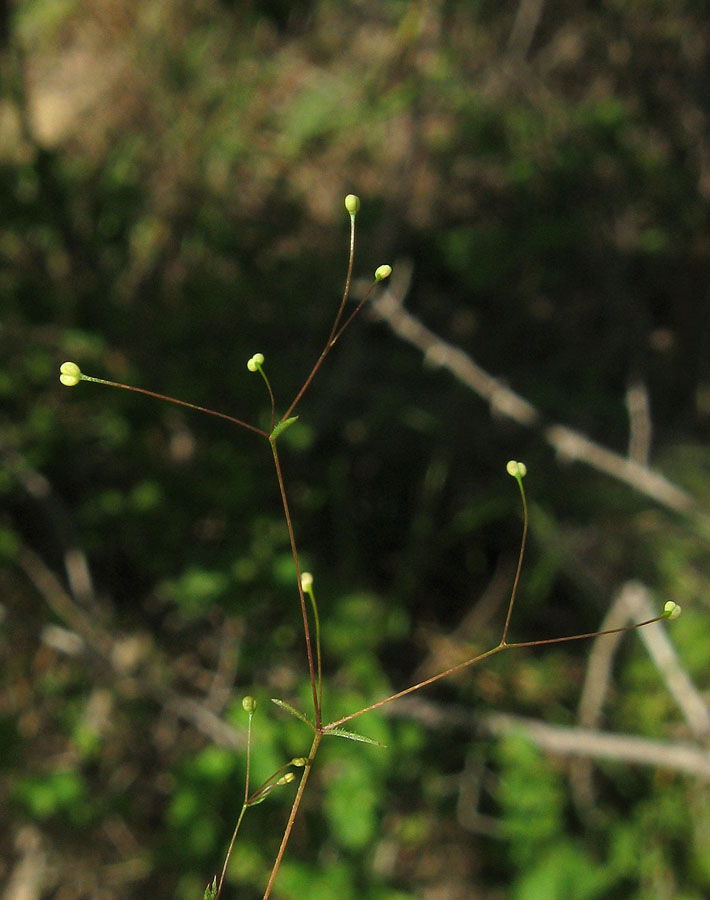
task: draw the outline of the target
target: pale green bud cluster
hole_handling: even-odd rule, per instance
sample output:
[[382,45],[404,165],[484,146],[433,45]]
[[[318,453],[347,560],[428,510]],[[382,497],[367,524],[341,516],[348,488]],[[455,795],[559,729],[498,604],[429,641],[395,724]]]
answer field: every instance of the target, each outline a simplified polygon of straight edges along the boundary
[[256,353],[247,361],[247,367],[250,372],[254,372],[258,371],[261,366],[264,362],[264,355],[261,353]]
[[374,277],[375,277],[375,281],[381,281],[386,279],[390,276],[392,272],[392,266],[385,264],[380,266],[376,269]]
[[80,368],[75,362],[67,361],[60,366],[60,381],[63,385],[71,387],[76,386],[82,379],[82,374]]
[[506,466],[506,470],[508,474],[517,479],[525,477],[527,470],[525,464],[511,459]]
[[244,710],[248,713],[253,713],[256,708],[256,700],[251,696],[245,696],[242,700],[242,705]]

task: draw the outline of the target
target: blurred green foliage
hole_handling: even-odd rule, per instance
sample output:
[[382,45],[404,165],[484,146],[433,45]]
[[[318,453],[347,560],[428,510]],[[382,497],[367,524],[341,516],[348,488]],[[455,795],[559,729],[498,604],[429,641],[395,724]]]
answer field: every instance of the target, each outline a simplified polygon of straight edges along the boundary
[[[288,541],[268,450],[254,436],[146,398],[84,384],[69,392],[57,383],[58,364],[72,358],[88,373],[176,396],[269,427],[269,398],[244,363],[260,350],[283,412],[317,359],[337,306],[347,264],[346,192],[361,195],[355,280],[381,263],[414,262],[407,304],[424,322],[537,405],[546,420],[566,422],[619,453],[628,445],[627,386],[641,383],[650,397],[654,464],[708,506],[710,404],[710,281],[707,9],[700,3],[573,3],[280,0],[115,3],[29,0],[8,6],[0,35],[0,455],[0,796],[8,823],[0,838],[0,882],[9,884],[29,859],[44,898],[199,898],[220,867],[244,794],[246,722],[240,695],[257,695],[252,782],[255,786],[310,744],[308,728],[267,701],[274,695],[308,712],[311,698]],[[519,539],[519,499],[503,469],[511,456],[527,462],[532,534],[511,639],[543,638],[597,629],[621,584],[634,577],[685,607],[671,634],[682,664],[702,693],[709,685],[707,526],[669,513],[600,474],[553,459],[540,437],[492,416],[482,402],[363,313],[332,354],[279,445],[304,568],[314,571],[323,633],[326,718],[337,718],[498,642]],[[369,714],[353,724],[387,749],[326,738],[276,887],[279,898],[409,900],[413,897],[699,899],[709,892],[710,797],[702,778],[611,761],[595,764],[585,793],[573,761],[543,754],[522,738],[491,739],[484,718],[496,709],[573,727],[585,674],[588,644],[501,655],[388,714]],[[623,734],[690,742],[693,737],[641,642],[633,635],[620,643],[599,727]],[[261,898],[294,790],[283,785],[245,816],[224,896]]]

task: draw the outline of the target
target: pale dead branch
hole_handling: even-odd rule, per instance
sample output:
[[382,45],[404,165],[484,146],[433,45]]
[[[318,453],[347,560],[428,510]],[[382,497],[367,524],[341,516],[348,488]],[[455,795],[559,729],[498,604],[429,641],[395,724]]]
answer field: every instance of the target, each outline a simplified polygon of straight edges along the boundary
[[427,729],[454,728],[465,730],[474,735],[502,736],[520,734],[544,751],[554,755],[569,757],[579,757],[655,767],[710,779],[710,751],[687,742],[655,740],[629,735],[612,733],[573,726],[551,725],[534,719],[498,712],[473,715],[470,710],[463,707],[444,706],[421,698],[406,698],[382,710],[389,717],[410,719],[421,722]]

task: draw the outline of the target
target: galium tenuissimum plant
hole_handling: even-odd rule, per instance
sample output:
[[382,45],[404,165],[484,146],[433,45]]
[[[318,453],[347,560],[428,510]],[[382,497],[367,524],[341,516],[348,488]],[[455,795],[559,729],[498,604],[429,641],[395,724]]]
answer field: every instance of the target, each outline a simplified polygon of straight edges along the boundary
[[251,736],[256,703],[252,696],[243,698],[243,707],[247,715],[246,775],[243,801],[219,878],[215,877],[205,890],[203,900],[217,900],[221,895],[232,850],[242,821],[248,809],[264,801],[272,790],[300,778],[280,845],[263,897],[268,900],[289,840],[307,783],[323,739],[332,736],[373,744],[377,742],[342,727],[356,718],[477,664],[503,651],[579,640],[632,630],[663,619],[676,619],[680,614],[680,607],[673,601],[668,601],[660,615],[643,622],[609,630],[527,641],[509,642],[508,637],[520,577],[528,526],[528,513],[523,480],[527,470],[523,463],[512,460],[507,463],[507,472],[516,480],[520,493],[523,512],[523,529],[517,567],[500,640],[495,646],[432,676],[330,722],[324,723],[322,718],[323,690],[320,631],[321,627],[311,574],[302,570],[277,446],[280,435],[297,421],[295,410],[312,383],[327,356],[371,295],[378,283],[388,278],[392,271],[390,265],[381,265],[376,269],[373,283],[351,313],[345,317],[351,286],[355,245],[355,219],[360,206],[359,197],[349,193],[345,199],[345,206],[350,216],[350,248],[344,292],[327,340],[310,373],[284,413],[277,420],[275,397],[265,369],[265,356],[257,352],[247,361],[247,370],[261,376],[268,392],[271,406],[271,423],[268,431],[229,415],[141,388],[86,375],[75,362],[64,362],[60,368],[60,381],[71,388],[81,381],[92,382],[136,392],[223,419],[252,433],[268,443],[272,456],[293,558],[295,582],[299,599],[312,700],[312,719],[279,698],[274,703],[307,725],[312,733],[311,747],[304,756],[293,758],[254,790],[250,789]]

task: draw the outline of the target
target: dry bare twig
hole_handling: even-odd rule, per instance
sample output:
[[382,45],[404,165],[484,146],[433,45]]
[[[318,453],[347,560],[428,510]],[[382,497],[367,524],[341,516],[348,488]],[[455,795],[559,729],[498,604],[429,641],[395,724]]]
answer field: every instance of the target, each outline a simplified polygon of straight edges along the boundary
[[710,779],[710,751],[687,742],[655,740],[629,735],[611,733],[574,726],[551,725],[531,718],[497,712],[475,716],[465,707],[446,706],[424,699],[410,697],[382,710],[389,717],[407,718],[418,721],[428,728],[459,728],[476,735],[499,736],[518,733],[545,751],[555,755],[607,760],[639,765],[646,765]]

